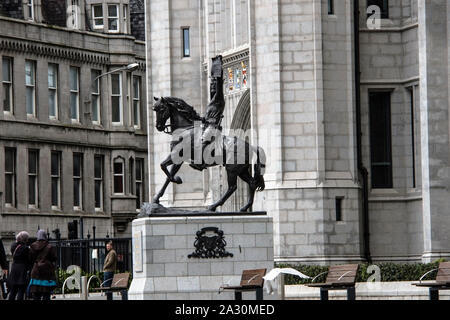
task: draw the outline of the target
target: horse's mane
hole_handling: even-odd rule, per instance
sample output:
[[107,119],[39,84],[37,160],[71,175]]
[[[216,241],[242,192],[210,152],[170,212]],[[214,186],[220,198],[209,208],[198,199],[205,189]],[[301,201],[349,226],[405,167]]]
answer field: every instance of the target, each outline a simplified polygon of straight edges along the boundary
[[164,101],[166,101],[170,106],[175,108],[180,112],[186,115],[187,118],[192,120],[193,121],[197,120],[201,120],[202,118],[196,111],[193,107],[188,104],[183,100],[179,98],[173,97],[164,97]]

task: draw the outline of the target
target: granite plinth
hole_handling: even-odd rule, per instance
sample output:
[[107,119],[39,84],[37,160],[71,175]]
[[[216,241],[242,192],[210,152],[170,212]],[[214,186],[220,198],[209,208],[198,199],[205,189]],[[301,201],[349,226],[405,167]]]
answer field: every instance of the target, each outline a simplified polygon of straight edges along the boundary
[[[266,268],[268,272],[274,267],[273,254],[273,227],[272,218],[265,213],[258,214],[225,213],[203,216],[196,214],[192,215],[152,216],[144,218],[135,219],[132,224],[133,242],[133,280],[129,290],[129,299],[136,300],[156,299],[160,300],[169,299],[197,300],[234,299],[233,292],[218,292],[221,285],[239,285],[242,270]],[[198,232],[204,229],[217,229],[223,232],[223,238],[226,244],[223,249],[231,255],[209,258],[199,258],[194,253],[196,249],[195,243]],[[250,292],[243,295],[244,299],[255,300],[255,292]],[[274,299],[278,296],[268,295],[265,291],[264,299]]]

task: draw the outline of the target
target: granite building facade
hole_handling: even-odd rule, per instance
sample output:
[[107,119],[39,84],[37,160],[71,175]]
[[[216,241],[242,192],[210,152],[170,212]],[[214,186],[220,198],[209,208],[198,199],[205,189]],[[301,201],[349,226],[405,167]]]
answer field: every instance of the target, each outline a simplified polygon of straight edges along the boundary
[[83,221],[78,227],[79,236],[93,235],[93,226],[96,226],[96,237],[131,237],[130,222],[136,215],[142,202],[147,200],[147,129],[145,59],[145,38],[142,12],[143,2],[138,0],[81,0],[77,1],[51,0],[7,0],[0,3],[0,48],[2,83],[0,94],[0,215],[1,238],[12,240],[17,232],[26,229],[33,237],[38,227],[49,231],[52,238],[56,237],[52,230],[59,229],[62,238],[68,238],[68,223],[74,220]]
[[[226,108],[223,124],[225,133],[232,129],[250,130],[249,140],[267,150],[266,189],[257,195],[253,209],[267,211],[274,221],[275,260],[279,262],[310,263],[338,263],[368,261],[389,261],[426,262],[450,255],[450,222],[446,209],[449,205],[449,109],[448,34],[450,5],[444,0],[361,0],[357,1],[309,0],[218,0],[183,1],[179,0],[146,0],[149,84],[149,96],[176,96],[184,99],[202,114],[208,102],[210,59],[220,53],[224,60]],[[223,169],[213,168],[199,175],[186,165],[181,171],[184,184],[170,186],[163,203],[168,206],[199,208],[211,203],[227,190]],[[153,129],[153,115],[149,114],[149,142],[150,194],[154,194],[165,179],[158,166],[167,153],[168,138]],[[244,203],[247,189],[242,185],[223,210],[234,210]]]

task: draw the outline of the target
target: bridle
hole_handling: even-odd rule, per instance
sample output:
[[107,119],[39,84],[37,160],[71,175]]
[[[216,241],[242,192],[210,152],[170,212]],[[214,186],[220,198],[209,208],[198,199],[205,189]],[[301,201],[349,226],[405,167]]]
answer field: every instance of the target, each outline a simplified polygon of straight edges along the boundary
[[[163,132],[167,134],[171,135],[173,131],[172,130],[172,125],[170,124],[165,124],[164,127]],[[156,110],[154,107],[153,110],[158,113],[162,111],[160,110]],[[165,120],[167,121],[170,117],[170,110],[169,112],[169,117]],[[164,107],[168,109],[169,108],[167,105]]]
[[[167,134],[172,135],[174,131],[172,129],[172,124],[165,124],[164,127],[163,132]],[[169,106],[165,105],[164,107],[168,109],[169,115],[168,120],[170,117],[170,110]],[[156,110],[154,107],[153,110],[157,112],[161,112],[161,110]],[[189,128],[194,126],[189,126],[185,128]],[[203,124],[204,122],[204,117],[202,120]],[[220,121],[222,120],[221,118]],[[222,116],[223,118],[223,115]]]
[[168,124],[164,126],[164,130],[163,132],[167,134],[171,135],[173,131],[172,130],[172,125],[170,124]]

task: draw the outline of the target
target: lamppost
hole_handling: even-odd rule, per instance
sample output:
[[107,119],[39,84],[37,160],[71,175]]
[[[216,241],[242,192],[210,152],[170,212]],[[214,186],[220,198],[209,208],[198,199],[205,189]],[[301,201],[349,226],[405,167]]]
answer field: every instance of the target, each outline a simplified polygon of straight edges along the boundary
[[95,78],[93,79],[93,83],[94,82],[100,78],[106,75],[120,71],[125,71],[123,70],[129,71],[131,72],[136,70],[139,66],[139,64],[137,63],[132,63],[126,66],[122,67],[121,67],[117,69],[112,70],[108,72],[101,74]]

